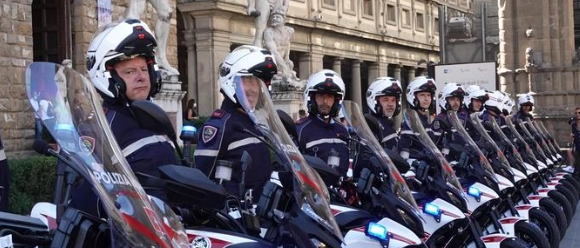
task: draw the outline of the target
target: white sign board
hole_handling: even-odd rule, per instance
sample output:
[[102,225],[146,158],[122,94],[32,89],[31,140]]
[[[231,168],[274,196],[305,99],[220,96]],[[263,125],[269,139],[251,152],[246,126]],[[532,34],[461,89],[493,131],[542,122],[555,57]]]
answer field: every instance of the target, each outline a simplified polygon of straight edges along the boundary
[[[450,64],[451,65],[435,65],[435,73],[434,77],[436,82],[437,89],[436,96],[436,100],[439,100],[438,97],[440,91],[446,83],[456,83],[460,84],[466,88],[471,85],[477,85],[487,90],[493,91],[497,89],[496,82],[497,75],[495,62],[480,62],[478,63]],[[439,104],[437,104],[437,109],[439,109]]]

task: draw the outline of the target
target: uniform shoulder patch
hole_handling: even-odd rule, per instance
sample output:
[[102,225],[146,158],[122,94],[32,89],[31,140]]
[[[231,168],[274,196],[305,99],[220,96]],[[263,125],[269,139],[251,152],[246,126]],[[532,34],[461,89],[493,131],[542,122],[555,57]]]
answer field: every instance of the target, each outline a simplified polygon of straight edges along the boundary
[[224,110],[218,109],[219,110],[215,110],[211,115],[211,118],[216,119],[220,119],[224,116],[226,112]]
[[439,130],[440,128],[440,121],[438,120],[434,120],[432,124],[433,128],[433,130]]
[[213,140],[218,132],[218,128],[213,126],[207,125],[203,127],[202,132],[202,141],[205,143],[207,143]]

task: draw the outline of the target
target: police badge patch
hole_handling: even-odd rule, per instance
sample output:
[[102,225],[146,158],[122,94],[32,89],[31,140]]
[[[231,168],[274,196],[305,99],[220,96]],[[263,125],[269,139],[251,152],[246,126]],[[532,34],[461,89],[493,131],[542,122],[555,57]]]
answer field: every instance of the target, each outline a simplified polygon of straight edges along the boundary
[[435,120],[433,123],[433,128],[434,130],[438,130],[440,129],[440,125],[439,120]]
[[88,136],[83,136],[79,137],[79,146],[82,151],[91,155],[94,150],[95,146],[95,138]]
[[202,131],[202,140],[204,143],[208,143],[209,142],[216,136],[218,129],[218,128],[211,126],[204,126],[203,130]]

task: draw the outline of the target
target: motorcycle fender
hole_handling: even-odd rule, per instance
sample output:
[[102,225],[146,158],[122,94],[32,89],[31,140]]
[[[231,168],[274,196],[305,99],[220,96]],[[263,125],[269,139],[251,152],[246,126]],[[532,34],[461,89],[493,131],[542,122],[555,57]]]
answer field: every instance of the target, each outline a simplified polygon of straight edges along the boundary
[[47,227],[48,230],[53,230],[57,229],[56,214],[56,205],[46,202],[39,202],[34,205],[31,211],[31,212],[30,216],[36,218],[40,219]]
[[525,221],[526,219],[519,217],[507,217],[505,218],[499,219],[500,225],[501,223],[502,228],[505,232],[505,234],[512,235],[512,236],[515,235],[515,224],[520,221]]
[[542,198],[547,197],[547,192],[546,195],[529,195],[528,198],[529,202],[530,200],[530,205],[532,205],[534,207],[539,207],[539,203]]
[[529,220],[529,212],[533,207],[533,205],[529,204],[523,204],[515,206],[515,208],[518,212],[519,217],[523,218],[524,219]]
[[532,175],[533,173],[537,173],[538,171],[539,170],[535,168],[535,167],[530,164],[526,162],[524,162],[524,167],[525,165],[527,175]]
[[486,235],[481,237],[481,239],[484,243],[486,248],[499,248],[501,247],[501,243],[505,240],[511,238],[511,236],[503,234],[489,234],[491,235]]

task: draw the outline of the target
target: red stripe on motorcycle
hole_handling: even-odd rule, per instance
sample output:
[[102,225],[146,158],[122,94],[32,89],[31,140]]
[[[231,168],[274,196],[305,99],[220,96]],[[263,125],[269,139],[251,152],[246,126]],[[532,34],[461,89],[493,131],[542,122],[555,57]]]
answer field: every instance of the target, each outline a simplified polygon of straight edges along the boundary
[[389,236],[393,239],[398,240],[402,242],[406,243],[410,245],[417,244],[415,241],[411,240],[399,235],[392,233],[389,232]]
[[506,240],[506,236],[486,236],[481,238],[483,242],[487,242],[491,243],[500,242],[504,240],[505,238]]
[[539,200],[544,197],[542,196],[536,195],[532,195],[527,197],[529,198],[527,199],[532,200]]
[[508,218],[510,217],[502,219],[499,220],[501,224],[511,224],[515,223],[521,219],[519,218]]
[[521,206],[515,206],[515,209],[518,210],[528,210],[532,208],[532,206],[530,205],[525,205]]

